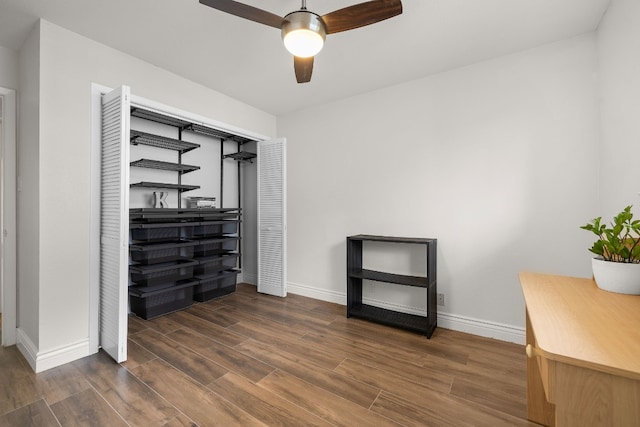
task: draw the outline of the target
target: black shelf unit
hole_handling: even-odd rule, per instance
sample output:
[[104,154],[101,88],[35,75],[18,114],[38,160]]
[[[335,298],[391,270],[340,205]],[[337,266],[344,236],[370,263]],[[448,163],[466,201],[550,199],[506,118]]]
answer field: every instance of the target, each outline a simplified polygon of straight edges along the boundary
[[[437,238],[417,238],[395,237],[368,235],[355,235],[347,237],[346,241],[347,247],[347,317],[355,317],[391,326],[398,327],[425,334],[427,338],[431,337],[437,325],[437,259]],[[363,245],[364,241],[400,244],[411,244],[424,245],[426,254],[425,260],[427,269],[427,277],[394,274],[367,269],[363,269]],[[362,286],[363,280],[370,280],[400,285],[426,288],[427,298],[427,315],[425,316],[403,313],[370,305],[364,304],[362,296]]]
[[[200,144],[185,142],[182,138],[184,131],[220,139],[221,143],[220,172],[220,187],[219,206],[223,206],[224,159],[231,158],[237,161],[238,180],[240,184],[241,176],[240,163],[252,163],[257,154],[241,151],[241,146],[247,143],[256,142],[257,139],[239,135],[232,132],[197,123],[162,113],[133,106],[130,111],[130,115],[144,120],[174,127],[178,129],[178,139],[160,136],[137,130],[130,130],[130,141],[133,146],[139,144],[178,151],[179,155],[178,163],[166,164],[159,167],[149,165],[144,158],[136,163],[132,162],[131,166],[144,167],[150,167],[158,169],[173,170],[179,172],[177,184],[167,184],[143,182],[130,185],[134,188],[142,187],[164,189],[178,189],[179,193],[201,188],[198,186],[182,186],[181,175],[198,169],[184,170],[181,162],[182,154],[200,147]],[[238,152],[230,154],[224,154],[224,142],[236,143]],[[237,197],[239,207],[242,201],[241,192],[239,187]],[[179,194],[178,199],[178,207],[182,207],[182,200]]]

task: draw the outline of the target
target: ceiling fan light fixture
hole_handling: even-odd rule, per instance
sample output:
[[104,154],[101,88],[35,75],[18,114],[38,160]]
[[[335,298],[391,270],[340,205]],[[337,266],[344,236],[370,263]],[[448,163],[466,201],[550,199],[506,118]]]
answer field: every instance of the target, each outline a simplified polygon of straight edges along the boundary
[[314,57],[323,47],[326,36],[326,32],[324,24],[320,16],[305,10],[300,10],[289,14],[285,16],[281,31],[285,47],[293,55],[302,58]]
[[271,27],[279,29],[286,48],[294,57],[294,69],[297,83],[308,83],[311,79],[315,55],[321,51],[327,34],[333,34],[366,26],[394,17],[402,13],[402,0],[369,0],[339,9],[321,16],[307,10],[306,5],[306,0],[301,0],[301,8],[283,17],[270,12],[235,0],[198,0],[203,4],[217,10]]

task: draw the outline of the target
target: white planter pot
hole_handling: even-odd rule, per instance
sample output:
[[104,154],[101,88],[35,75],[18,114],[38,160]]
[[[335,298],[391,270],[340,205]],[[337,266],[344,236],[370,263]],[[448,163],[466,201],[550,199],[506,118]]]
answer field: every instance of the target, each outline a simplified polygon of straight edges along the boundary
[[634,263],[624,263],[612,262],[597,258],[592,258],[592,269],[595,281],[599,288],[607,291],[625,294],[636,295],[640,295],[640,264]]

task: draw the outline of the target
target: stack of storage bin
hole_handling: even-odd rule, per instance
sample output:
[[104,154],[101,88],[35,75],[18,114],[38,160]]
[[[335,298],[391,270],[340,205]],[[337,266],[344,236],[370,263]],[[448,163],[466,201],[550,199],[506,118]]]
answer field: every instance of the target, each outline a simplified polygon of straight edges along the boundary
[[206,301],[235,291],[238,271],[238,232],[241,210],[205,208],[191,209],[130,209],[130,285],[129,290],[131,311],[141,318],[148,319],[189,307],[193,300]]

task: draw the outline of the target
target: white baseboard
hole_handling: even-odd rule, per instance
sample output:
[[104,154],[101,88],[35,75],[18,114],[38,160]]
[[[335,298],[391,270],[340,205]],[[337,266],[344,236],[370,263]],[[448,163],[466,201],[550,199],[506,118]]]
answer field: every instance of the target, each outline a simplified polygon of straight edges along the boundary
[[[524,328],[505,324],[462,316],[439,311],[437,321],[438,327],[457,331],[519,344],[525,344],[526,333]],[[289,282],[287,290],[291,293],[342,305],[346,305],[346,293],[337,292]],[[394,304],[383,301],[364,299],[363,302],[383,308],[418,315],[425,315],[425,310],[418,308]]]
[[17,346],[19,350],[25,358],[33,370],[37,373],[68,363],[87,356],[91,355],[90,347],[88,338],[59,348],[43,352],[39,352],[36,346],[22,330],[18,327],[17,332]]
[[526,342],[526,335],[525,328],[477,319],[445,313],[438,312],[438,326],[443,328],[499,340],[524,345]]
[[342,305],[346,305],[346,293],[331,291],[305,285],[288,282],[287,287],[289,292],[295,294]]
[[34,371],[36,371],[37,348],[23,330],[17,327],[16,334],[17,341],[16,344],[18,349]]

